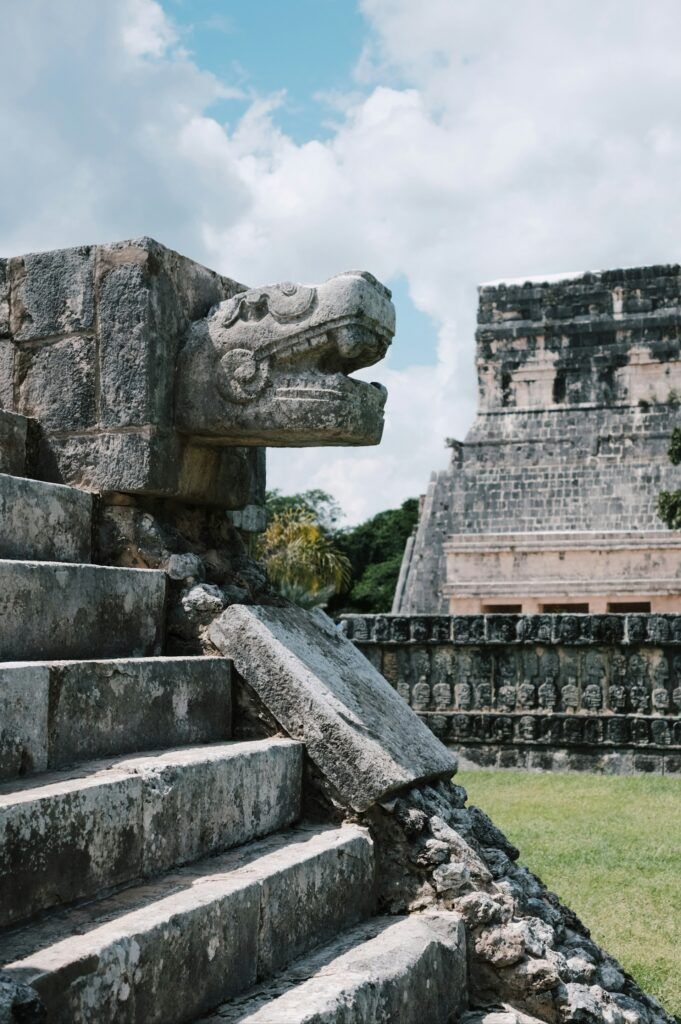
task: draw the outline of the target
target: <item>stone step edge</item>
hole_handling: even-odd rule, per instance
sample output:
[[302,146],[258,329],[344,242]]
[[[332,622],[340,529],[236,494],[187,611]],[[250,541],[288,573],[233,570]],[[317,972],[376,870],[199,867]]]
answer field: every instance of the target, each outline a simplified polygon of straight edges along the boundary
[[97,1006],[97,1024],[138,1024],[140,1020],[177,1024],[191,1019],[270,976],[303,953],[372,914],[375,902],[373,845],[366,829],[348,825],[339,827],[301,826],[216,857],[207,859],[144,886],[134,888],[0,938],[0,962],[9,978],[31,985],[46,1003],[48,1019],[83,1022],[91,1020],[91,1007]]
[[52,568],[55,572],[75,570],[96,574],[114,574],[120,576],[133,576],[133,574],[140,574],[148,577],[167,578],[165,570],[115,566],[109,566],[88,562],[65,562],[40,559],[22,559],[0,558],[0,570],[5,566],[33,568]]
[[446,1024],[457,1019],[467,1004],[467,967],[465,927],[460,916],[455,913],[438,912],[399,917],[374,918],[296,962],[284,972],[252,992],[232,1000],[197,1020],[194,1024],[317,1024],[321,1021],[337,1024],[373,1024],[377,1021],[398,1021],[402,1024]]
[[[227,659],[202,656],[152,656],[131,658],[59,659],[0,662],[0,782],[98,759],[154,749],[172,748],[191,743],[211,743],[231,738],[231,662]],[[219,684],[224,676],[224,692]]]
[[54,658],[127,657],[160,654],[163,648],[168,587],[166,574],[158,570],[100,566],[92,564],[0,559],[0,587],[4,595],[0,617],[0,661],[41,660]]
[[12,473],[5,471],[0,471],[0,485],[4,476],[31,485],[36,485],[37,488],[41,489],[45,488],[56,492],[67,492],[71,494],[82,496],[83,504],[91,506],[93,499],[93,493],[70,485],[51,481],[42,480],[38,478]]
[[55,906],[73,903],[239,845],[291,825],[300,815],[302,776],[302,745],[285,738],[270,739],[196,746],[90,763],[73,770],[57,772],[0,786],[0,927],[13,926]]
[[92,560],[93,499],[91,494],[60,484],[48,483],[0,472],[0,556],[6,560],[37,559],[60,562],[89,564]]

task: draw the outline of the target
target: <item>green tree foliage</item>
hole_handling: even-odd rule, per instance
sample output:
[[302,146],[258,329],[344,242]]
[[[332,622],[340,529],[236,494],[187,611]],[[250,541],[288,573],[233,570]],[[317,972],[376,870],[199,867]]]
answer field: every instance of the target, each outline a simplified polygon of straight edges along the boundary
[[367,613],[390,612],[391,606],[406,542],[418,520],[418,499],[407,499],[399,508],[382,512],[356,527],[338,531],[334,538],[337,545],[347,556],[351,564],[354,583],[349,593],[340,593],[329,602],[329,610],[338,613],[348,611]]
[[257,554],[267,567],[270,579],[280,593],[302,607],[325,606],[331,615],[353,611],[367,613],[390,612],[406,542],[418,519],[418,500],[409,498],[400,508],[382,512],[356,527],[342,529],[337,526],[344,516],[338,502],[324,490],[314,489],[292,495],[284,495],[278,489],[267,493],[268,528],[258,541]]
[[[658,515],[667,526],[672,529],[681,529],[681,490],[675,491],[662,491],[658,497]],[[672,432],[668,455],[671,462],[675,466],[681,464],[681,428],[676,427]]]
[[257,554],[266,566],[270,581],[282,594],[303,607],[311,607],[324,604],[333,594],[348,588],[351,578],[350,560],[334,543],[332,538],[319,521],[317,515],[309,507],[294,505],[273,513],[266,529],[258,540]]
[[280,490],[276,489],[266,493],[266,509],[269,522],[275,516],[283,512],[293,509],[306,509],[311,513],[322,528],[327,532],[333,532],[338,526],[343,514],[339,504],[330,494],[320,489],[313,489],[287,496],[282,494]]

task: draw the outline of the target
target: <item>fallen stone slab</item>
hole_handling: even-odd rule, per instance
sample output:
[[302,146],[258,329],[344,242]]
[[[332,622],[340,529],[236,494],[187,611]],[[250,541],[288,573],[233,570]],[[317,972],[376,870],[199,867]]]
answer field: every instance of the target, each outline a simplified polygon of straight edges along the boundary
[[288,826],[299,817],[302,768],[302,745],[287,739],[273,739],[192,747],[83,766],[75,770],[49,774],[0,787],[0,927],[17,922],[50,907],[91,896],[104,889],[149,876],[244,843]]
[[142,656],[160,653],[163,635],[166,584],[164,572],[68,563],[4,560],[0,558],[0,661],[95,657]]
[[31,985],[44,1001],[50,1023],[61,1024],[181,1024],[253,986],[334,935],[366,918],[374,908],[374,864],[372,843],[365,829],[354,826],[332,827],[299,827],[222,855],[203,860],[144,885],[125,890],[105,899],[84,905],[0,936],[0,962],[7,977]]
[[246,997],[233,1000],[202,1019],[196,1024],[397,1024],[447,1024],[457,1018],[466,1005],[467,981],[465,931],[459,915],[442,913],[401,918],[377,918],[347,933],[328,945],[292,965],[288,970]]
[[456,770],[456,759],[428,729],[381,674],[364,657],[323,612],[298,609],[232,605],[212,624],[208,635],[219,651],[233,660],[238,671],[290,737],[303,741],[311,759],[336,789],[341,799],[360,812],[391,792],[430,778],[451,776]]
[[0,473],[0,558],[72,562],[89,562],[91,557],[91,528],[92,496],[74,488]]

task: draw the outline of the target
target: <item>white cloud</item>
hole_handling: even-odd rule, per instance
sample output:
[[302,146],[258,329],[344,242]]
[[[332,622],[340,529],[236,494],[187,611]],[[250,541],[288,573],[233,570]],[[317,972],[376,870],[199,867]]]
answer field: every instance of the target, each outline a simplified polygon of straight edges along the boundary
[[677,0],[609,0],[548,4],[543,0],[421,0],[415,18],[413,0],[361,0],[367,23],[367,46],[346,95],[333,96],[334,129],[325,139],[296,144],[276,127],[279,96],[255,98],[243,120],[229,129],[210,116],[210,105],[230,88],[200,70],[181,47],[171,23],[154,0],[23,2],[4,11],[0,55],[8,87],[0,95],[4,151],[0,169],[0,250],[10,252],[147,233],[251,284],[284,277],[315,280],[349,267],[364,266],[384,279],[403,274],[416,305],[431,317],[438,331],[437,365],[372,373],[391,387],[384,444],[378,449],[276,452],[271,455],[272,483],[290,489],[321,485],[334,492],[354,520],[425,489],[430,469],[444,464],[443,435],[461,435],[472,413],[475,285],[479,280],[678,259],[681,230],[678,189],[681,154],[681,65],[678,60],[681,13]]

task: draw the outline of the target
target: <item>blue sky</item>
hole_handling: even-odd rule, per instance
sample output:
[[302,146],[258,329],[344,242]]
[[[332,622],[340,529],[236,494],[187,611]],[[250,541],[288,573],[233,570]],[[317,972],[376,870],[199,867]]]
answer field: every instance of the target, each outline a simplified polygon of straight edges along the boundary
[[0,255],[146,235],[252,286],[279,280],[318,281],[347,268],[368,269],[394,289],[399,326],[388,360],[366,373],[389,387],[384,440],[378,448],[277,450],[268,454],[269,483],[290,491],[320,486],[336,495],[352,523],[425,491],[431,471],[446,466],[445,436],[464,437],[475,415],[474,333],[477,283],[496,278],[679,261],[681,152],[681,6],[677,0],[598,0],[547,3],[543,0],[227,0],[25,0],[4,4],[0,52],[5,87],[0,92]]
[[[200,66],[244,89],[263,95],[283,90],[287,93],[286,103],[278,112],[278,122],[298,143],[323,134],[330,113],[318,95],[346,90],[364,43],[366,23],[355,5],[347,0],[265,0],[250,2],[231,0],[164,0],[163,7],[182,29],[183,41]],[[214,105],[213,112],[228,122],[245,110],[246,100]]]
[[[328,98],[360,88],[354,73],[366,42],[368,26],[358,7],[348,0],[258,0],[252,3],[241,0],[163,0],[162,6],[180,29],[182,42],[199,66],[243,92],[244,96],[215,101],[209,108],[212,115],[230,126],[244,114],[253,95],[284,94],[275,116],[278,126],[299,144],[329,137],[338,118]],[[390,367],[401,370],[411,365],[433,365],[436,361],[437,329],[431,318],[413,304],[405,276],[400,274],[386,282],[392,289],[400,335],[390,354]]]

